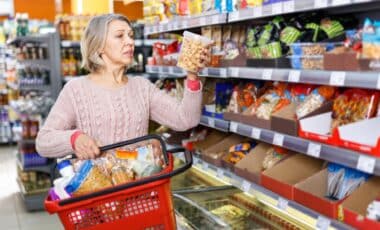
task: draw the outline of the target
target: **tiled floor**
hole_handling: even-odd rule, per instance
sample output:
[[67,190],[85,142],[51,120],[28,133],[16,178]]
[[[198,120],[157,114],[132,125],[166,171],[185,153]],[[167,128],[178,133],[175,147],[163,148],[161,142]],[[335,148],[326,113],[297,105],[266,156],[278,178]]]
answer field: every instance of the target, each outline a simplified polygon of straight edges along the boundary
[[25,207],[22,198],[20,197],[18,185],[16,181],[17,174],[16,163],[15,147],[1,146],[0,149],[0,229],[9,230],[49,230],[64,229],[56,215],[50,215],[44,211],[34,212],[28,212]]

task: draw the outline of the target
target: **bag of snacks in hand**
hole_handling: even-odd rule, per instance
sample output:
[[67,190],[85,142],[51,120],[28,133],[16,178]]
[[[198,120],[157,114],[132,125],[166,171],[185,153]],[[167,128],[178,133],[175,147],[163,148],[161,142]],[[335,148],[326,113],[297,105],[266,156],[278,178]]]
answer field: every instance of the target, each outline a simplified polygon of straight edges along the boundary
[[210,45],[214,42],[213,41],[206,37],[201,36],[187,31],[185,31],[182,45],[180,53],[178,60],[177,66],[182,68],[190,72],[198,73],[198,67],[201,61],[201,57],[202,51],[203,49],[207,49],[209,45]]
[[321,86],[316,89],[312,91],[312,93],[307,96],[302,103],[297,106],[296,110],[296,114],[298,118],[301,118],[321,107],[324,102],[330,100],[334,97],[336,90],[334,87],[328,86]]

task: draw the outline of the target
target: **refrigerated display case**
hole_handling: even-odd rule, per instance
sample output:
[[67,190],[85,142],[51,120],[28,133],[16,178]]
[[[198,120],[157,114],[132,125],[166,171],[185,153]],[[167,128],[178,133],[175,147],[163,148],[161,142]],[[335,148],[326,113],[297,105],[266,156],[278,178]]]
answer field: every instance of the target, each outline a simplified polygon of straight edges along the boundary
[[249,196],[239,189],[231,185],[227,185],[220,181],[193,167],[185,173],[172,178],[171,184],[173,193],[173,201],[177,217],[178,229],[307,229],[306,225],[302,224],[302,222],[283,215],[277,210],[268,206]]

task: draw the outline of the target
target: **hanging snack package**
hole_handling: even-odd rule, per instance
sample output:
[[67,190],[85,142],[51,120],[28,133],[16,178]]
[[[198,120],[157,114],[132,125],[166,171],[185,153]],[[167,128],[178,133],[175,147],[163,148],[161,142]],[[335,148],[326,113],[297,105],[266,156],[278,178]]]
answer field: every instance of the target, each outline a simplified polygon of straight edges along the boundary
[[111,180],[107,176],[103,174],[101,169],[90,160],[85,160],[82,164],[78,171],[66,187],[65,190],[73,196],[78,196],[86,194],[112,186]]
[[321,86],[314,90],[297,106],[296,110],[296,114],[298,118],[301,118],[314,111],[322,106],[324,102],[332,99],[336,91],[334,87],[328,86]]
[[178,60],[177,66],[182,68],[188,71],[196,73],[199,71],[198,67],[201,61],[201,58],[202,50],[206,48],[213,43],[212,40],[211,40],[206,37],[201,36],[187,31],[184,32],[184,37],[180,53]]
[[328,184],[326,194],[327,197],[331,198],[335,197],[338,193],[340,187],[344,177],[345,169],[341,166],[337,164],[333,163],[329,163],[327,168],[328,170],[328,179],[327,177]]

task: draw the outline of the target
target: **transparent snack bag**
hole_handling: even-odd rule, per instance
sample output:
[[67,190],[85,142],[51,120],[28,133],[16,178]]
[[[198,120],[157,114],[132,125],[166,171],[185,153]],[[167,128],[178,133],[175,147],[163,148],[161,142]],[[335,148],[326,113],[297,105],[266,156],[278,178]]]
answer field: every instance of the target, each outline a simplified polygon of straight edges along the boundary
[[183,41],[180,53],[178,60],[177,66],[182,68],[190,72],[198,73],[198,66],[201,60],[201,55],[203,47],[204,48],[206,48],[213,43],[213,41],[206,37],[186,31],[185,31],[183,35],[184,35]]

